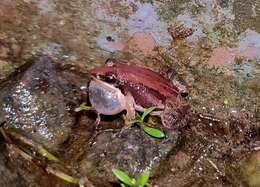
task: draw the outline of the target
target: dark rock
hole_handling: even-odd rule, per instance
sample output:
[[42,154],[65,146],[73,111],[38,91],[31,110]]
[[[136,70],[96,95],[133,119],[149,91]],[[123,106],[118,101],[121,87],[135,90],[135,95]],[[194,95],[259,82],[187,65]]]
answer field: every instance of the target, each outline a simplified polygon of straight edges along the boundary
[[71,115],[69,106],[73,103],[77,102],[78,98],[78,94],[76,92],[80,89],[76,87],[81,83],[86,84],[88,82],[82,83],[83,79],[78,78],[78,85],[73,84],[65,79],[69,79],[69,75],[66,75],[66,78],[62,77],[62,73],[59,73],[55,65],[49,57],[42,57],[34,63],[25,71],[16,76],[13,80],[5,84],[5,86],[1,89],[0,98],[0,105],[1,107],[0,112],[2,121],[5,118],[15,128],[21,133],[39,143],[45,145],[48,149],[55,150],[59,144],[63,143],[68,137],[71,131],[71,128],[74,123],[74,117]]
[[142,171],[148,170],[155,174],[156,170],[165,159],[169,153],[175,149],[178,144],[178,141],[180,137],[180,131],[172,131],[167,132],[167,139],[159,139],[153,138],[144,133],[140,128],[132,127],[125,130],[121,135],[117,134],[104,133],[100,135],[97,139],[96,143],[88,153],[84,157],[81,163],[81,172],[85,175],[95,178],[98,177],[102,180],[103,178],[106,182],[109,181],[113,181],[116,179],[112,174],[112,168],[118,168],[122,169],[132,176],[135,176]]
[[[1,174],[0,186],[4,186],[8,184],[8,186],[13,187],[14,187],[18,185],[18,181],[17,179],[19,178],[17,173],[12,171],[9,167],[8,169],[8,159],[5,154],[1,153],[0,156],[0,176]],[[5,149],[4,148],[3,144],[1,144],[1,150]],[[24,181],[20,180],[21,183],[24,183],[22,182]]]

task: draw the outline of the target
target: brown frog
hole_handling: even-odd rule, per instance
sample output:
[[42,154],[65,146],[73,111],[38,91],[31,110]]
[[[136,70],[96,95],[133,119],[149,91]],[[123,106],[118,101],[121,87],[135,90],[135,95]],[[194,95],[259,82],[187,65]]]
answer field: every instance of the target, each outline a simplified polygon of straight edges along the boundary
[[168,128],[177,128],[185,126],[190,115],[190,109],[189,105],[185,103],[183,97],[188,97],[188,91],[185,83],[178,75],[175,71],[167,66],[163,66],[158,73],[146,68],[124,64],[113,59],[108,59],[103,66],[94,69],[90,71],[92,79],[89,86],[89,96],[92,107],[96,110],[98,114],[110,115],[114,115],[126,110],[126,116],[129,120],[135,118],[135,111],[143,112],[147,107],[156,107],[155,111],[150,114],[160,116],[163,125]]

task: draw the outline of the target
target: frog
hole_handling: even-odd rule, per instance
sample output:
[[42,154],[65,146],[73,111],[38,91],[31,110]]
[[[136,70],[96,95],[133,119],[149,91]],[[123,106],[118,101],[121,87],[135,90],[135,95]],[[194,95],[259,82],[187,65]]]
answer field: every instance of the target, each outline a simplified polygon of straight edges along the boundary
[[190,107],[185,98],[187,98],[189,94],[186,82],[182,79],[176,71],[167,65],[161,66],[159,73],[147,68],[129,64],[113,59],[107,59],[104,64],[99,67],[90,70],[91,80],[89,84],[89,100],[92,106],[98,115],[97,124],[100,122],[100,114],[105,115],[115,115],[123,111],[126,111],[126,120],[133,120],[137,112],[143,112],[150,107],[155,107],[155,110],[149,114],[151,115],[160,117],[162,123],[165,128],[180,128],[186,125],[190,116]]

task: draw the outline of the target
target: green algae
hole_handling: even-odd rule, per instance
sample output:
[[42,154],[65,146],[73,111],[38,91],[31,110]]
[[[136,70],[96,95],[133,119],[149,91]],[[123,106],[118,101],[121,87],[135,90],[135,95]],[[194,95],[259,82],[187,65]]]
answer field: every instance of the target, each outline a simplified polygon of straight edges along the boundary
[[166,21],[171,21],[175,19],[184,9],[185,11],[185,3],[190,1],[186,0],[182,1],[183,0],[174,0],[172,1],[166,2],[160,5],[158,9],[157,8],[157,12],[161,20]]
[[229,8],[230,4],[233,3],[233,0],[218,0],[218,4],[223,8]]
[[237,31],[242,32],[249,28],[252,29],[253,29],[258,32],[260,32],[260,1],[256,0],[245,1],[243,0],[238,0],[234,2],[233,9],[233,13],[235,16],[234,25]]
[[6,61],[0,60],[0,80],[3,79],[4,79],[10,75],[14,70],[12,64]]

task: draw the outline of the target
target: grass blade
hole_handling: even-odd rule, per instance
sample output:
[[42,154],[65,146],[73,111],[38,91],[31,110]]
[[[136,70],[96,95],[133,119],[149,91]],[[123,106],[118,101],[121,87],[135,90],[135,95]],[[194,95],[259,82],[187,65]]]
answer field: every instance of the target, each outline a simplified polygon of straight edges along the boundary
[[63,172],[58,170],[54,170],[53,168],[47,167],[46,169],[48,173],[50,173],[59,178],[65,181],[70,183],[79,184],[79,179],[73,177]]
[[82,103],[79,107],[75,108],[75,110],[73,111],[77,112],[84,111],[88,111],[92,109],[92,107],[91,106],[87,106],[86,103]]

